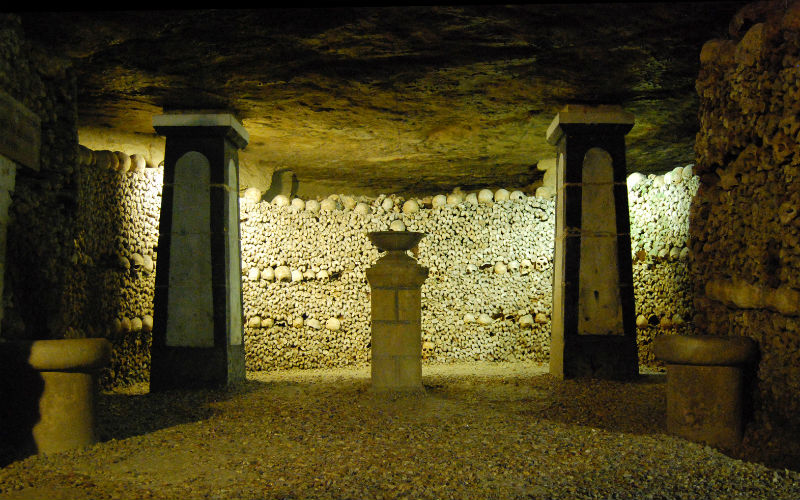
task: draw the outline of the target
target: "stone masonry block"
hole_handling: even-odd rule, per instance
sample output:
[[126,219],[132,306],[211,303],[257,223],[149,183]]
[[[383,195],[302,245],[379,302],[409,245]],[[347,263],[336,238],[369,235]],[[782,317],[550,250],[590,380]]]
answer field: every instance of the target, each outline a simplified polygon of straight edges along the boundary
[[383,321],[393,321],[398,319],[397,312],[397,291],[393,289],[372,288],[371,295],[372,319]]

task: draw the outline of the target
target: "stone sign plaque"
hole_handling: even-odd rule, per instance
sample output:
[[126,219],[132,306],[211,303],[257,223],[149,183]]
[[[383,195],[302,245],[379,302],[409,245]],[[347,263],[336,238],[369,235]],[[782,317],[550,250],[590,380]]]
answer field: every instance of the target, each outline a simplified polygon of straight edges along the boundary
[[0,90],[0,154],[20,164],[35,170],[39,171],[39,162],[41,139],[41,125],[39,117],[29,110],[16,100]]

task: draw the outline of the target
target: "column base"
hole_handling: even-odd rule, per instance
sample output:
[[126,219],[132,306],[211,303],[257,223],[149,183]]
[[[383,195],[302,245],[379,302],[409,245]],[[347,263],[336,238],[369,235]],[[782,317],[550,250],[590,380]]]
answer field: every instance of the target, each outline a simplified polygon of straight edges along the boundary
[[422,380],[421,359],[419,355],[386,355],[384,356],[373,356],[371,363],[371,372],[372,390],[376,392],[396,391],[400,392],[419,391],[423,390]]
[[742,390],[743,384],[741,368],[732,366],[702,366],[667,364],[667,432],[692,441],[730,450],[741,442],[743,429],[742,420]]
[[111,344],[105,339],[89,338],[10,342],[0,344],[0,358],[3,380],[0,384],[0,394],[6,406],[0,414],[0,448],[6,447],[21,455],[33,453],[55,453],[89,446],[97,442],[95,430],[95,396],[97,389],[97,373],[110,362]]
[[[610,380],[628,381],[637,378],[639,374],[638,359],[635,341],[625,336],[575,335],[568,340],[562,353],[551,354],[550,373],[555,376],[564,379],[588,377]],[[561,363],[555,362],[559,354]]]
[[151,367],[150,392],[178,389],[221,388],[244,381],[246,377],[244,362],[244,348],[242,344],[229,346],[225,348],[160,347],[153,346],[151,357]]
[[656,358],[665,361],[667,368],[667,429],[669,433],[694,441],[725,449],[732,449],[741,442],[745,416],[745,370],[754,370],[750,364],[756,357],[757,345],[751,338],[736,336],[726,337],[673,335],[655,338],[654,351]]

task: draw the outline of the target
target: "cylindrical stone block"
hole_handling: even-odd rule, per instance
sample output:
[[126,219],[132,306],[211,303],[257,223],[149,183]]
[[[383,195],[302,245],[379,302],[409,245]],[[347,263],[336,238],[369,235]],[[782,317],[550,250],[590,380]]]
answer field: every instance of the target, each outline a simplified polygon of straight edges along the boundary
[[39,400],[40,420],[31,430],[39,453],[54,453],[76,448],[82,448],[93,444],[98,441],[95,432],[95,377],[93,373],[69,372],[40,372],[44,385],[44,391]]
[[745,337],[675,336],[658,337],[655,341],[654,352],[657,358],[664,360],[667,364],[667,432],[692,441],[704,443],[726,449],[731,449],[740,443],[743,431],[744,367],[755,357],[756,345],[753,340]]
[[667,429],[670,433],[695,442],[700,442],[729,449],[734,447],[742,440],[742,389],[743,385],[741,368],[734,366],[706,366],[667,364]]
[[3,424],[21,434],[10,440],[13,446],[32,447],[29,451],[41,453],[52,453],[89,446],[97,441],[95,430],[95,402],[97,373],[109,363],[111,352],[111,343],[105,339],[92,338],[88,339],[72,339],[44,340],[29,342],[11,342],[3,344],[0,357],[6,370],[14,369],[19,374],[17,387],[4,386],[4,397],[7,405],[15,411],[2,414],[10,420]]

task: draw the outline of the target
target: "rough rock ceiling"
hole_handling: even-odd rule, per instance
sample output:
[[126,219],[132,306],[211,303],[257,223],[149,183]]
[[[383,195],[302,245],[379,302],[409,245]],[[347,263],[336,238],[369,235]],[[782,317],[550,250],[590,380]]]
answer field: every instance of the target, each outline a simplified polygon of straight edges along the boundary
[[73,60],[78,73],[80,122],[83,129],[133,134],[153,139],[152,116],[166,109],[229,109],[241,119],[252,140],[242,154],[241,185],[268,188],[273,170],[288,167],[298,175],[301,191],[423,194],[492,186],[519,187],[529,185],[542,174],[534,168],[538,160],[555,155],[544,139],[546,127],[560,108],[569,103],[620,104],[636,115],[637,123],[628,137],[629,171],[663,171],[692,162],[697,108],[694,86],[702,43],[725,33],[730,18],[744,3],[587,4],[308,9],[30,13],[21,15],[28,37]]

